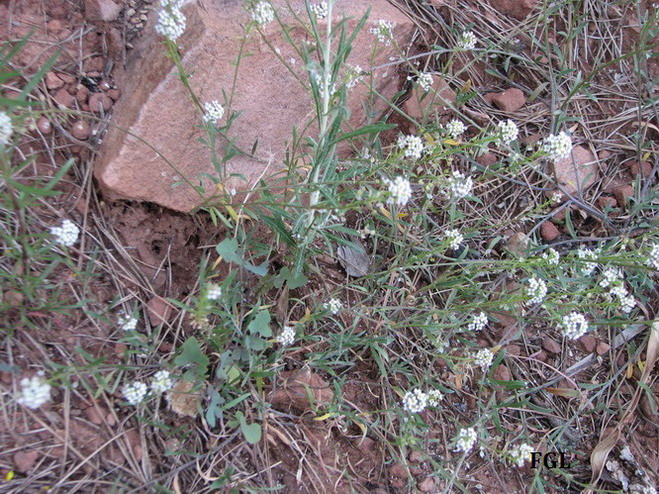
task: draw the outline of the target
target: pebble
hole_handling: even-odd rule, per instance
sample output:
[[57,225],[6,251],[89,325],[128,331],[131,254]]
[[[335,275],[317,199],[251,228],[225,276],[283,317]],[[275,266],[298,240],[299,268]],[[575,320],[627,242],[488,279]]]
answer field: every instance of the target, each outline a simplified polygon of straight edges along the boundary
[[45,135],[49,135],[52,131],[52,125],[49,119],[44,116],[42,116],[38,119],[37,123],[37,127],[42,134]]
[[[128,9],[125,14],[126,17],[129,18],[133,17],[135,15],[136,11],[133,7],[135,6],[133,5]],[[129,4],[130,6],[130,3]]]
[[117,101],[121,95],[121,93],[119,89],[115,88],[114,89],[110,89],[107,93],[107,94],[112,100]]
[[629,170],[631,174],[635,177],[641,173],[644,178],[648,178],[652,175],[653,167],[649,162],[645,161],[640,162],[633,160],[629,161],[625,164]]
[[20,473],[26,473],[31,470],[34,466],[39,456],[38,451],[32,450],[33,451],[24,452],[20,451],[14,454],[13,459],[14,466],[16,471]]
[[60,108],[72,108],[75,100],[73,96],[64,88],[61,88],[54,94],[53,98]]
[[91,111],[95,113],[101,113],[101,108],[104,113],[105,112],[109,111],[113,104],[113,100],[107,94],[103,93],[93,93],[89,98],[89,106]]
[[557,354],[561,353],[561,345],[551,338],[549,337],[544,337],[542,341],[542,347],[546,350],[551,353]]
[[87,102],[88,97],[90,92],[88,88],[82,84],[79,84],[77,88],[76,94],[76,98],[78,102],[82,105]]
[[64,81],[56,74],[53,72],[47,72],[45,79],[46,83],[46,87],[50,90],[55,90],[60,88],[64,85]]
[[599,208],[603,210],[607,208],[614,208],[617,206],[617,202],[615,198],[614,197],[606,196],[601,196],[597,199],[596,203]]
[[499,93],[490,93],[487,98],[497,107],[501,110],[508,112],[513,112],[518,110],[524,106],[526,102],[525,94],[518,88],[511,88]]
[[621,185],[616,187],[612,191],[616,198],[619,207],[625,207],[628,199],[634,196],[634,188],[630,185]]
[[557,238],[560,234],[560,232],[556,226],[550,221],[545,221],[540,228],[541,236],[545,242],[551,242]]
[[74,137],[79,140],[88,140],[90,133],[90,128],[88,123],[82,120],[75,122],[72,127],[71,132]]
[[595,349],[597,345],[596,339],[591,335],[586,334],[578,339],[579,345],[585,353],[592,353]]

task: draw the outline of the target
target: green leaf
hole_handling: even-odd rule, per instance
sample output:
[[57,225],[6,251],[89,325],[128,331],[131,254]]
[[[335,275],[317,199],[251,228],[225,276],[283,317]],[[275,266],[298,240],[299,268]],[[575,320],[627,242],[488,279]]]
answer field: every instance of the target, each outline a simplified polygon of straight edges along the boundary
[[308,281],[304,274],[300,272],[296,274],[287,267],[283,267],[280,271],[273,283],[276,288],[280,288],[286,283],[290,289],[298,288],[304,286]]
[[248,330],[252,333],[256,333],[262,336],[267,338],[272,336],[272,331],[270,327],[270,323],[271,317],[267,310],[260,310],[256,315],[252,321],[248,324]]
[[235,239],[226,239],[216,246],[216,251],[228,262],[232,262],[259,276],[266,276],[268,269],[268,261],[266,261],[259,266],[256,266],[250,263],[243,258],[242,251],[238,247],[238,241]]
[[236,416],[240,423],[240,427],[243,434],[246,440],[251,444],[255,444],[260,441],[262,436],[262,432],[260,424],[256,423],[251,424],[247,424],[246,419],[242,412],[237,412]]
[[195,375],[201,378],[205,376],[208,370],[209,360],[207,356],[203,352],[199,343],[195,337],[189,337],[182,346],[179,355],[174,359],[174,363],[179,366],[192,365],[192,370]]

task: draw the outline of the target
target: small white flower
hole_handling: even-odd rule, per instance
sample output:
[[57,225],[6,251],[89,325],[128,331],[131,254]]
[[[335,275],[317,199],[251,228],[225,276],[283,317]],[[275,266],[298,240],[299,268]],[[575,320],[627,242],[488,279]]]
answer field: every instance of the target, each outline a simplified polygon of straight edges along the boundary
[[398,139],[397,144],[399,148],[404,149],[404,156],[408,158],[417,159],[421,157],[424,150],[423,140],[420,137],[412,135],[401,135]]
[[80,230],[73,222],[67,219],[64,219],[60,226],[51,227],[50,232],[55,238],[56,243],[69,247],[73,246],[78,240]]
[[207,294],[206,296],[207,300],[218,300],[221,298],[222,294],[222,287],[216,284],[210,284],[207,289]]
[[542,258],[548,261],[549,264],[558,265],[560,260],[560,255],[555,249],[551,248],[550,248],[545,252],[543,253]]
[[31,409],[35,409],[38,408],[45,403],[50,400],[51,387],[42,376],[37,375],[30,378],[23,378],[20,382],[21,388],[19,396],[17,398],[18,403]]
[[261,1],[256,4],[252,10],[251,15],[252,19],[260,25],[264,25],[274,21],[275,17],[275,13],[273,8],[269,2]]
[[433,389],[427,393],[427,397],[428,405],[431,406],[435,407],[439,405],[439,401],[440,402],[443,400],[444,396],[439,390]]
[[452,171],[452,177],[448,181],[449,190],[453,199],[457,200],[461,199],[470,195],[473,187],[473,182],[472,177],[466,176],[462,173],[458,171]]
[[472,449],[475,444],[477,440],[477,435],[476,430],[473,426],[472,428],[466,428],[461,429],[457,436],[456,443],[456,451],[461,452],[467,453]]
[[620,268],[613,267],[607,267],[601,274],[602,278],[599,282],[599,287],[606,288],[615,284],[623,280],[623,274]]
[[464,239],[463,235],[459,231],[455,229],[449,229],[444,234],[445,238],[449,241],[449,245],[448,245],[451,250],[457,250]]
[[562,324],[562,334],[569,339],[577,339],[586,333],[588,329],[588,324],[586,319],[583,315],[576,312],[571,312],[571,313],[563,317]]
[[457,44],[457,48],[464,50],[472,50],[476,47],[477,39],[474,33],[470,31],[464,31],[459,39]]
[[410,199],[412,194],[411,185],[409,181],[405,178],[400,176],[391,181],[385,178],[383,181],[388,187],[390,195],[387,199],[387,204],[395,204],[399,206],[405,206]]
[[125,312],[125,311],[121,310],[117,316],[117,323],[120,329],[127,331],[133,331],[137,328],[138,319],[132,315]]
[[417,388],[413,390],[406,392],[402,401],[403,408],[406,412],[411,413],[420,413],[427,407],[428,403],[428,395],[419,389]]
[[395,23],[381,19],[378,21],[376,26],[370,28],[369,32],[377,36],[379,42],[389,46],[393,37],[393,28],[395,27]]
[[319,2],[321,3],[311,5],[310,7],[310,11],[315,15],[317,19],[323,19],[327,16],[328,12],[328,6],[326,1]]
[[339,299],[335,298],[332,298],[327,302],[323,305],[324,309],[329,311],[330,313],[334,315],[338,314],[343,307],[343,303]]
[[122,393],[127,402],[131,405],[136,406],[145,399],[148,393],[148,388],[146,384],[139,381],[135,381],[135,382],[128,384],[123,388]]
[[[586,246],[581,245],[578,249],[576,253],[577,257],[582,260],[592,260],[596,259],[600,252],[600,248],[594,251],[585,247]],[[580,268],[581,273],[585,276],[589,276],[597,269],[598,265],[596,262],[584,262]]]
[[9,143],[11,136],[13,132],[13,126],[11,118],[6,112],[2,111],[0,113],[0,147],[7,145]]
[[[357,83],[363,79],[363,75],[362,74],[363,70],[361,66],[357,65],[353,66],[348,66],[348,70],[345,77],[346,83],[346,88],[351,88],[355,87]],[[371,156],[365,156],[365,158],[369,158]],[[366,149],[365,147],[365,151],[369,151]]]
[[516,446],[509,451],[509,456],[511,461],[518,467],[523,467],[526,461],[530,459],[530,456],[534,449],[529,445],[525,443]]
[[542,141],[542,149],[547,155],[551,159],[555,161],[559,161],[570,156],[572,148],[572,142],[570,136],[563,131],[556,135],[551,134]]
[[289,346],[293,344],[295,340],[296,333],[294,328],[290,326],[284,326],[283,331],[276,337],[276,341],[283,346]]
[[223,117],[225,112],[224,107],[216,100],[212,100],[214,101],[204,103],[204,107],[205,113],[203,119],[205,123],[214,125]]
[[488,323],[488,318],[485,313],[481,311],[481,312],[474,316],[473,316],[472,320],[466,328],[470,331],[482,331]]
[[659,270],[659,243],[653,244],[650,252],[646,261],[646,265],[656,270]]
[[181,10],[181,7],[183,2],[179,0],[161,0],[161,7],[158,13],[158,18],[155,27],[156,32],[174,42],[184,33],[186,26],[186,19]]
[[628,314],[633,310],[636,305],[636,299],[631,295],[626,295],[619,298],[620,308],[623,313]]
[[423,91],[426,92],[431,91],[433,83],[433,78],[430,73],[422,72],[418,77],[416,82]]
[[160,370],[154,374],[151,383],[151,390],[157,394],[161,394],[171,389],[174,385],[174,381],[171,377],[170,373],[166,370]]
[[465,132],[467,128],[463,122],[457,119],[453,119],[446,124],[445,128],[447,135],[453,139],[456,139]]
[[485,348],[478,351],[474,356],[474,363],[482,368],[482,370],[487,371],[491,365],[494,358],[494,353],[489,349]]
[[527,303],[529,305],[537,304],[542,302],[545,297],[547,293],[547,288],[546,283],[541,278],[534,277],[529,280],[527,290],[527,294],[530,298]]
[[497,139],[496,143],[498,147],[508,145],[512,142],[517,139],[519,132],[517,125],[511,120],[509,119],[505,121],[500,121],[497,125],[496,131]]

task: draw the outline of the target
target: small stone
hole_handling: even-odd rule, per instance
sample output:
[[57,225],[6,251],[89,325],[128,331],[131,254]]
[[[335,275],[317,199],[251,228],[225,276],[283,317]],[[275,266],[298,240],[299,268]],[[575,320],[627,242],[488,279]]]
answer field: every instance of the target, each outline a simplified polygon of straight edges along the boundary
[[597,345],[597,341],[592,335],[586,334],[579,338],[578,342],[583,351],[587,353],[592,353],[595,349]]
[[426,479],[421,482],[417,483],[418,489],[422,492],[435,492],[435,483],[433,478],[429,477],[426,478]]
[[508,112],[513,112],[518,110],[524,106],[526,102],[526,99],[523,92],[517,88],[511,88],[500,93],[496,93],[488,97],[494,105],[501,110]]
[[622,185],[615,187],[612,191],[616,198],[618,206],[623,208],[626,206],[627,202],[630,198],[634,196],[634,190],[633,186],[629,185]]
[[519,356],[521,353],[521,348],[519,345],[511,344],[506,346],[506,353],[514,356]]
[[26,452],[20,451],[14,454],[13,459],[14,467],[17,472],[22,473],[28,473],[34,466],[39,456],[39,452],[33,450]]
[[519,20],[523,19],[531,13],[535,6],[542,2],[538,0],[491,0],[492,7],[503,14],[511,16]]
[[129,8],[126,12],[125,14],[126,18],[130,18],[134,16],[136,12],[137,11],[133,8]]
[[359,450],[364,454],[368,454],[375,451],[376,445],[375,441],[368,437],[363,437],[365,438],[356,439],[353,444]]
[[93,405],[83,410],[85,415],[90,422],[96,425],[100,425],[103,424],[103,416],[104,412],[99,406]]
[[73,108],[75,99],[65,88],[60,88],[53,97],[58,106],[62,109]]
[[549,337],[544,337],[542,341],[542,347],[549,352],[555,354],[557,354],[561,353],[561,345],[551,338]]
[[83,120],[79,120],[73,124],[71,128],[71,132],[74,137],[79,140],[83,140],[83,141],[88,139],[90,135],[90,128],[88,123]]
[[63,80],[66,84],[72,84],[76,82],[76,78],[73,76],[68,74],[62,73],[57,73],[58,77]]
[[602,356],[608,353],[610,349],[610,345],[605,342],[601,341],[599,341],[596,347],[596,351],[598,355]]
[[511,372],[506,365],[501,364],[496,367],[493,373],[493,378],[500,381],[510,381],[512,378]]
[[93,93],[89,98],[89,107],[92,112],[97,113],[105,112],[109,111],[113,104],[113,100],[107,94],[103,93]]
[[457,97],[456,93],[452,91],[444,79],[435,76],[431,90],[426,92],[418,86],[413,87],[411,96],[403,105],[403,111],[409,116],[416,120],[422,120],[431,116],[431,109],[437,112],[441,112],[441,110],[448,107],[454,103]]
[[545,221],[541,226],[540,230],[542,238],[546,242],[552,242],[560,235],[560,231],[558,229],[553,223],[549,221]]
[[538,142],[541,138],[541,135],[538,133],[533,133],[529,135],[527,135],[519,139],[521,144],[526,147],[529,148],[534,147]]
[[389,472],[390,476],[394,477],[403,478],[403,479],[407,477],[407,470],[405,466],[403,464],[399,463],[393,463],[389,468]]
[[50,121],[47,117],[43,116],[42,116],[38,119],[37,123],[37,127],[40,132],[44,135],[49,135],[52,131],[52,125]]
[[104,80],[103,80],[98,84],[98,88],[102,91],[106,92],[111,89],[111,85],[108,81]]
[[562,224],[565,220],[566,210],[566,208],[559,208],[561,209],[556,208],[559,210],[557,210],[553,213],[551,217],[551,221],[558,224]]
[[64,84],[64,82],[58,75],[51,71],[47,73],[45,78],[46,86],[49,90],[55,90],[61,88]]
[[476,161],[481,165],[485,167],[488,167],[493,165],[498,162],[498,158],[495,154],[490,152],[487,152],[482,155],[476,158]]
[[541,362],[546,362],[548,357],[547,353],[545,350],[541,350],[529,357],[535,358],[537,360]]
[[88,88],[82,84],[79,84],[76,91],[76,99],[80,105],[82,105],[86,103],[88,99],[90,92]]
[[85,0],[85,18],[90,21],[98,21],[111,22],[117,19],[121,8],[121,6],[111,0]]
[[611,155],[612,154],[608,151],[606,150],[602,150],[598,152],[598,157],[600,161],[604,161],[608,159]]
[[596,203],[599,208],[603,210],[604,210],[608,208],[614,208],[617,206],[617,202],[615,198],[610,196],[601,196],[597,199]]
[[570,156],[562,160],[552,163],[551,167],[558,183],[563,186],[570,195],[574,195],[578,193],[584,193],[598,181],[599,177],[599,171],[596,158],[589,150],[582,146],[574,146]]
[[152,326],[156,326],[167,323],[173,314],[173,306],[163,298],[155,295],[147,304],[147,312]]
[[419,451],[414,450],[411,454],[409,458],[410,462],[415,463],[421,463],[425,460],[425,455]]
[[22,305],[25,297],[22,293],[14,290],[10,290],[5,292],[3,296],[3,302],[12,307],[18,307]]
[[55,34],[59,33],[63,28],[61,21],[56,19],[54,19],[49,21],[46,25],[48,32]]
[[635,177],[640,174],[645,178],[649,178],[652,174],[653,168],[649,162],[645,161],[639,162],[635,160],[627,161],[626,165],[633,177]]
[[120,90],[116,88],[108,90],[107,93],[107,94],[113,101],[117,101],[120,98],[121,94]]
[[505,246],[507,250],[519,258],[524,258],[527,256],[527,252],[530,242],[529,238],[525,233],[519,232],[511,236],[506,243]]

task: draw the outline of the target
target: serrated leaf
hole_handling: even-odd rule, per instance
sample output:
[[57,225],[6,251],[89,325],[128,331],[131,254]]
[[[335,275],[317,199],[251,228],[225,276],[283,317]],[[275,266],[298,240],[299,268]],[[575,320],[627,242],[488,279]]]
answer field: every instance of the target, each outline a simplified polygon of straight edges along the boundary
[[248,325],[248,330],[252,333],[256,333],[263,337],[267,338],[272,336],[272,331],[270,327],[270,323],[271,319],[270,313],[266,310],[260,310]]

